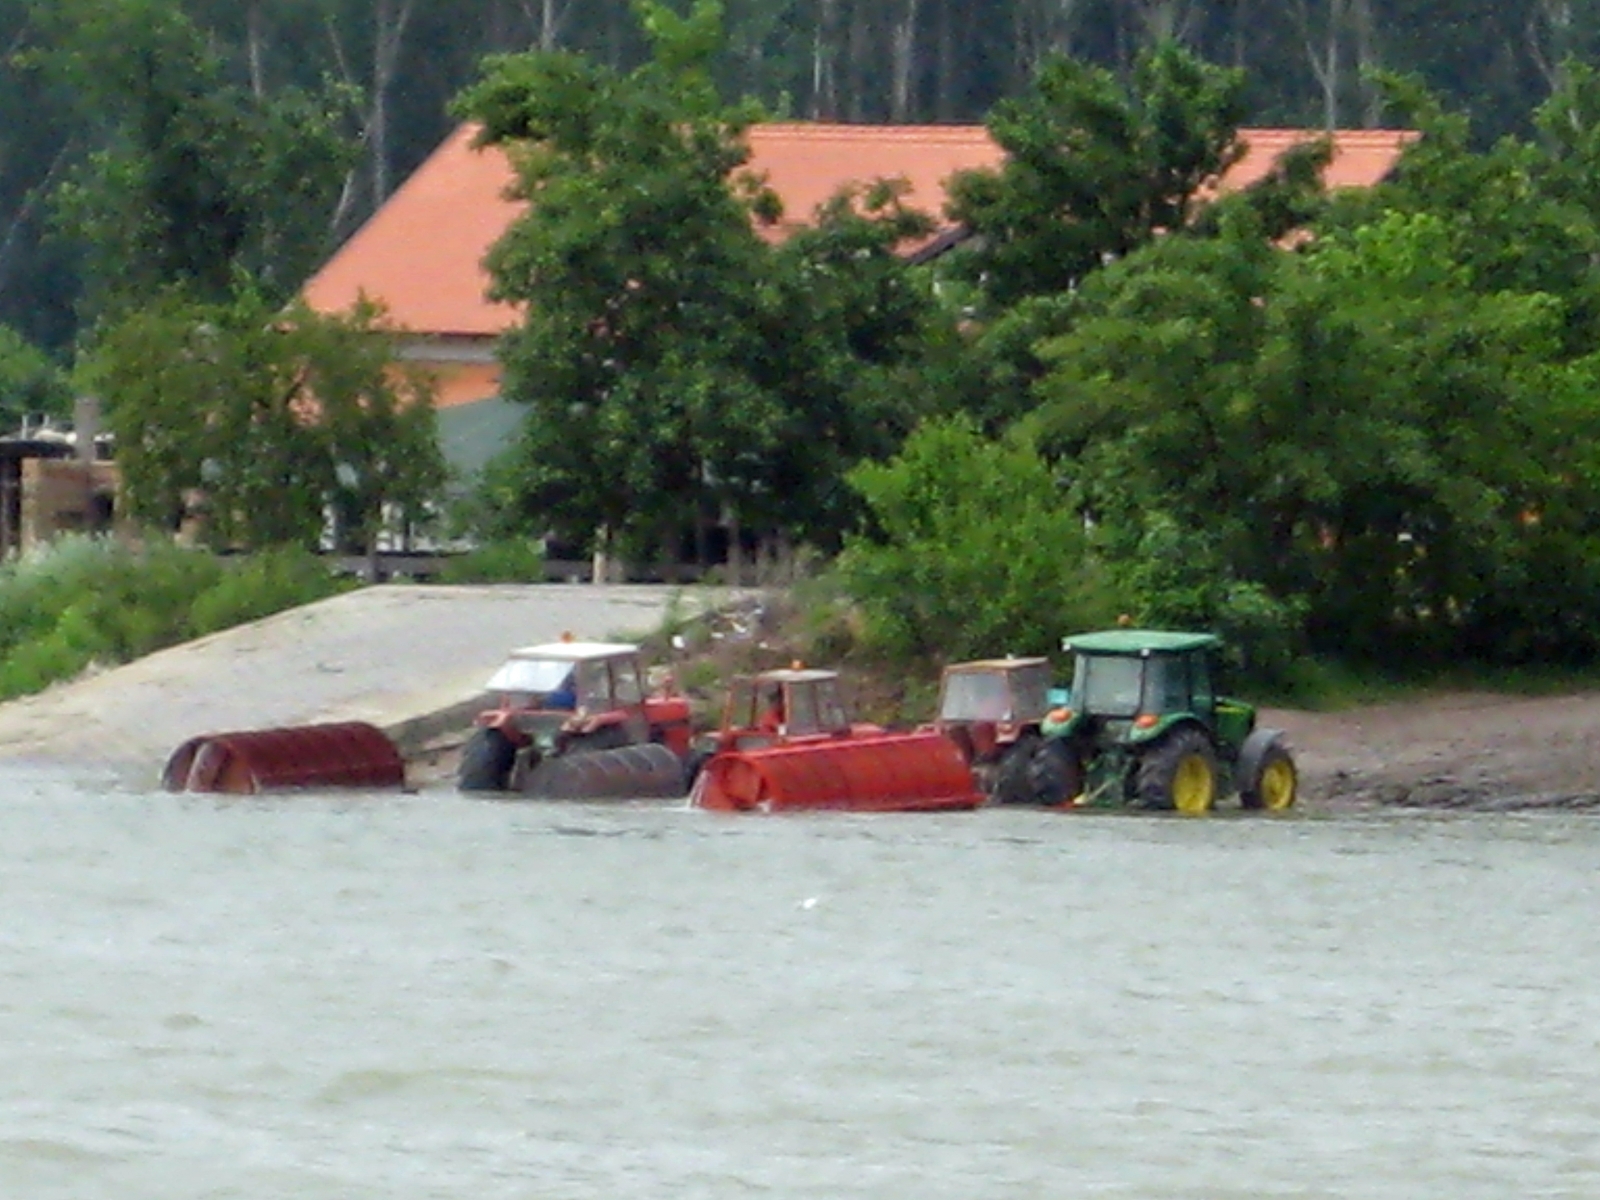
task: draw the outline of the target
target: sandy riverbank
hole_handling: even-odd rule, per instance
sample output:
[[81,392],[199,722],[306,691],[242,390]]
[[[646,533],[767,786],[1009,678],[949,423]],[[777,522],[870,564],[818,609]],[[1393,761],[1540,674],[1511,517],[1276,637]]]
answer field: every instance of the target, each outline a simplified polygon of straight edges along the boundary
[[[672,606],[716,604],[725,594],[660,587],[557,585],[458,587],[388,585],[364,589],[167,650],[127,665],[0,706],[0,759],[119,769],[135,783],[154,781],[169,752],[195,733],[334,720],[368,720],[392,732],[413,759],[413,775],[422,786],[446,785],[453,767],[450,750],[425,751],[428,742],[468,726],[484,681],[510,647],[555,639],[568,630],[582,639],[637,635],[656,630]],[[1600,807],[1600,693],[1530,698],[1456,692],[1333,713],[1267,710],[1262,722],[1288,731],[1301,770],[1303,806],[1308,809],[1406,805],[1461,808]]]
[[1307,803],[1331,807],[1406,805],[1437,808],[1600,807],[1600,692],[1532,698],[1476,693],[1450,693],[1332,713],[1273,710],[1263,714],[1263,722],[1287,729],[1295,747]]

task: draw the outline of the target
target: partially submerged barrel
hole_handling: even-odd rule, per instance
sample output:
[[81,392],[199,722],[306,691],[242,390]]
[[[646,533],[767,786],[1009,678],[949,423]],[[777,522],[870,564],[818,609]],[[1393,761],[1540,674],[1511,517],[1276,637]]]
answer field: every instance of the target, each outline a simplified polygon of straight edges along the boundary
[[244,794],[301,789],[355,788],[372,789],[402,787],[405,779],[404,762],[396,746],[381,730],[366,722],[345,722],[200,735],[185,742],[171,755],[163,771],[163,784],[169,791]]
[[702,808],[724,811],[773,811],[823,809],[863,812],[931,811],[977,808],[983,800],[971,770],[956,746],[940,734],[926,731],[850,738],[841,737],[718,754],[706,764],[694,790],[693,803]]
[[577,752],[545,759],[523,779],[520,791],[531,798],[561,800],[619,800],[676,798],[684,795],[685,771],[683,761],[668,748],[655,742],[609,749]]

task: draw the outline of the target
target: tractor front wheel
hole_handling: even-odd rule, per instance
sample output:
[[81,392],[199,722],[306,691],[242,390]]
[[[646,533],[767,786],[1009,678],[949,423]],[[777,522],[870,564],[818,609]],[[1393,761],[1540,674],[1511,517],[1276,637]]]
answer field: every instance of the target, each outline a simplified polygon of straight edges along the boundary
[[497,729],[478,728],[463,747],[458,773],[458,786],[462,792],[489,792],[506,790],[516,751],[509,739]]
[[1031,778],[1031,765],[1039,743],[1035,734],[1024,734],[1005,751],[994,772],[990,801],[996,804],[1024,804],[1034,800]]
[[1262,750],[1252,765],[1248,776],[1241,781],[1240,796],[1241,807],[1252,810],[1283,811],[1292,807],[1297,797],[1298,785],[1297,769],[1287,748],[1277,741],[1273,741]]
[[1177,730],[1145,751],[1137,766],[1137,797],[1145,807],[1176,811],[1185,815],[1201,815],[1211,811],[1215,804],[1218,781],[1218,772],[1215,751],[1205,735],[1191,726]]
[[1030,779],[1036,802],[1049,806],[1060,806],[1074,803],[1085,793],[1085,771],[1081,755],[1075,747],[1061,738],[1051,738],[1044,741],[1037,750],[1030,765]]

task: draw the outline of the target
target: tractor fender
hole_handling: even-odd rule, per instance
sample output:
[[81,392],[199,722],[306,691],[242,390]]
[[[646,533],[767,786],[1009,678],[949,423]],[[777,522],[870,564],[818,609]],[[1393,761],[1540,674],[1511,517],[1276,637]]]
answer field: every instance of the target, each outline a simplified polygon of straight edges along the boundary
[[517,726],[512,711],[501,709],[484,711],[476,718],[475,723],[478,727],[495,731],[505,738],[512,746],[520,748],[529,744],[531,740],[527,734]]
[[1239,749],[1237,761],[1236,776],[1240,781],[1253,779],[1267,751],[1274,746],[1285,743],[1286,733],[1282,730],[1270,728],[1257,728],[1248,735]]
[[1199,730],[1215,748],[1216,739],[1211,729],[1192,712],[1180,712],[1164,716],[1148,727],[1133,726],[1128,730],[1126,741],[1129,746],[1146,746],[1166,738],[1176,730],[1183,728],[1194,728]]

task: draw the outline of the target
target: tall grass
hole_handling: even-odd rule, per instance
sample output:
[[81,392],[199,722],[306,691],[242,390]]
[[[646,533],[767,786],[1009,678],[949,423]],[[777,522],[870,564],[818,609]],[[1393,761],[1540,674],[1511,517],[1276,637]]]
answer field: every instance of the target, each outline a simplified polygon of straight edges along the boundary
[[161,542],[137,551],[110,539],[72,535],[0,566],[0,700],[32,693],[96,667],[114,666],[173,644],[333,594],[351,585],[332,576],[314,556],[300,551],[278,551],[227,559]]

